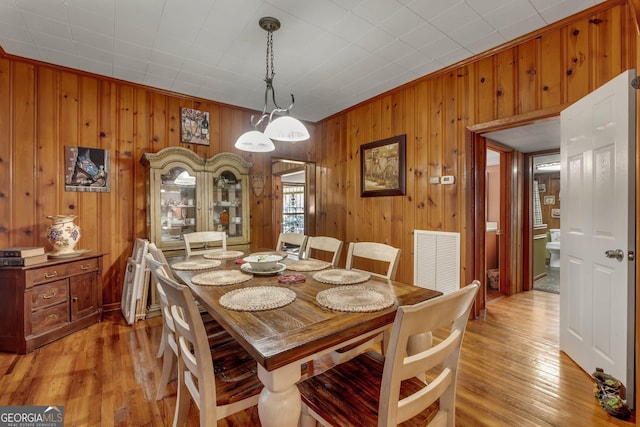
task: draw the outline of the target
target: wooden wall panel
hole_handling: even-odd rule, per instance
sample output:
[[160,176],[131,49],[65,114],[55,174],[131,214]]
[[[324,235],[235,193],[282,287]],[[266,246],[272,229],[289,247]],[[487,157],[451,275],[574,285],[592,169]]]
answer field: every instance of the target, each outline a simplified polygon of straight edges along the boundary
[[[14,174],[12,157],[13,143],[2,143],[0,146],[0,246],[5,247],[13,245],[18,236],[11,233],[13,222],[11,208],[15,201],[12,201],[11,194],[11,186],[13,181],[10,177]],[[12,62],[0,57],[0,134],[8,141],[12,141],[12,130],[14,126],[12,119],[12,113],[13,106],[11,90],[12,84],[11,79],[13,75],[11,68]]]
[[539,109],[538,94],[538,82],[539,78],[537,66],[538,66],[538,51],[540,42],[539,39],[533,39],[518,46],[517,50],[518,54],[517,68],[518,88],[517,94],[518,98],[518,106],[517,110],[519,114],[527,113]]
[[[408,188],[407,192],[413,193],[413,199],[415,229],[428,229],[428,211],[427,206],[430,202],[430,194],[431,186],[428,178],[431,171],[431,166],[428,162],[428,157],[430,144],[429,125],[431,121],[429,109],[431,96],[429,90],[430,86],[425,82],[416,85],[414,89],[415,95],[414,107],[415,111],[413,128],[415,133],[413,138],[407,138],[407,151],[413,154],[414,175],[413,184],[413,188]],[[407,126],[412,126],[408,122]]]
[[[17,241],[22,242],[28,241],[31,237],[32,231],[36,222],[35,213],[35,206],[36,196],[34,190],[37,177],[35,168],[36,160],[35,145],[26,143],[34,139],[37,120],[35,105],[32,101],[36,90],[33,68],[30,64],[14,64],[15,84],[13,91],[22,101],[15,104],[12,118],[15,131],[15,138],[18,143],[14,145],[11,160],[14,171],[20,173],[21,179],[13,181],[13,187],[11,191],[12,213],[13,225],[17,233]],[[16,128],[19,123],[20,128]]]
[[564,93],[562,83],[564,81],[563,74],[563,70],[562,55],[563,51],[561,41],[563,37],[560,29],[551,31],[540,36],[539,41],[539,51],[538,68],[540,89],[540,108],[543,109],[553,106],[562,104]]
[[[385,127],[389,121],[393,133],[407,133],[407,172],[411,172],[413,179],[408,179],[407,198],[390,197],[392,205],[391,224],[394,235],[400,232],[404,238],[398,242],[404,254],[412,254],[413,239],[405,238],[415,229],[461,231],[462,247],[468,248],[467,240],[473,240],[466,232],[473,224],[467,224],[465,214],[472,211],[473,197],[464,186],[470,170],[464,142],[465,127],[490,122],[503,122],[522,114],[534,114],[540,110],[560,107],[585,95],[626,68],[635,67],[637,55],[636,35],[623,2],[608,2],[593,8],[594,12],[577,15],[496,51],[425,77],[391,92],[392,99],[405,97],[405,114],[399,114],[377,106],[381,101],[384,106],[389,94],[382,95],[327,119],[320,126],[338,120],[347,120],[343,137],[347,142],[346,152],[322,151],[329,159],[321,158],[323,164],[338,164],[338,159],[346,155],[349,184],[345,193],[347,228],[343,240],[370,240],[371,235],[384,242],[384,230],[390,223],[378,207],[388,206],[383,200],[372,202],[360,197],[358,185],[359,162],[358,151],[360,145],[375,139],[378,134],[370,132],[379,119]],[[457,184],[449,186],[429,184],[429,176],[455,175]],[[413,279],[413,264],[404,259],[397,278],[410,283]],[[512,272],[512,290],[522,290],[522,283],[515,283],[521,272],[522,261],[518,261]],[[326,224],[332,224],[340,214],[328,209],[321,219]],[[324,134],[320,142],[328,144],[338,138]],[[521,235],[513,238],[512,245],[522,245]],[[332,175],[328,174],[325,187],[331,188]],[[401,217],[402,230],[396,227],[395,219]],[[468,264],[465,253],[461,260],[463,267]],[[371,114],[368,110],[381,112],[382,116]],[[516,207],[521,205],[520,199],[515,199]],[[370,218],[365,216],[369,212],[376,212]],[[522,161],[513,164],[521,169]]]
[[[411,254],[414,228],[465,232],[467,225],[464,214],[472,197],[464,187],[468,153],[464,152],[465,127],[571,103],[622,71],[637,65],[638,54],[635,28],[625,2],[609,1],[595,6],[592,13],[581,14],[504,47],[430,75],[309,126],[312,140],[299,144],[278,143],[275,153],[253,155],[236,151],[232,144],[241,133],[248,130],[251,112],[238,108],[13,57],[0,57],[0,137],[9,143],[0,145],[0,245],[48,245],[43,235],[50,221],[45,216],[60,213],[80,213],[80,224],[88,235],[79,245],[105,253],[103,300],[107,309],[117,309],[121,294],[124,264],[131,251],[134,238],[146,236],[146,202],[143,189],[145,173],[139,161],[143,153],[171,146],[185,146],[208,158],[221,150],[235,152],[254,164],[251,174],[265,176],[265,192],[260,198],[251,193],[251,234],[253,247],[272,246],[277,230],[273,225],[272,157],[317,162],[318,219],[313,219],[316,232],[337,237],[346,242],[378,239],[400,246],[404,254]],[[401,133],[407,133],[407,196],[399,197],[360,198],[360,144]],[[64,191],[62,159],[64,146],[84,143],[111,150],[111,193],[80,193]],[[183,145],[179,139],[180,106],[191,106],[211,112],[211,146]],[[429,184],[429,176],[454,175],[457,183],[450,186]],[[397,278],[412,282],[412,262],[404,258]]]

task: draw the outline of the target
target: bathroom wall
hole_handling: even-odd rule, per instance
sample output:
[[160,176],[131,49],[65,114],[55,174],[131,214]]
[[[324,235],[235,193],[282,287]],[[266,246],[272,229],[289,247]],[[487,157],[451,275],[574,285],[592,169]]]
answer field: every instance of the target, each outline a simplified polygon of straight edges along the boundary
[[[486,201],[486,220],[488,224],[492,222],[499,225],[500,203],[500,164],[497,165],[487,166],[486,173],[487,174],[486,181],[487,200]],[[498,237],[496,228],[488,227],[486,232],[485,243],[485,257],[487,270],[498,268]]]
[[[538,182],[540,184],[544,185],[545,191],[540,193],[540,199],[542,211],[543,223],[547,224],[548,229],[560,228],[560,218],[552,218],[552,209],[560,209],[560,172],[554,172],[552,173],[543,173],[535,174],[535,178]],[[546,204],[552,200],[545,196],[553,196],[554,204]]]

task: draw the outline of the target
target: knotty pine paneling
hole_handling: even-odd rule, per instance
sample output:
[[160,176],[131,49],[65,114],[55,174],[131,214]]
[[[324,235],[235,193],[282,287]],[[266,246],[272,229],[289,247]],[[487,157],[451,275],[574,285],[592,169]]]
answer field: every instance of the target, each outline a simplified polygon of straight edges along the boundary
[[[168,146],[184,146],[207,158],[221,151],[232,151],[255,165],[251,173],[265,176],[265,192],[259,197],[251,194],[251,234],[253,247],[272,247],[277,231],[273,226],[273,196],[270,165],[272,157],[316,162],[318,219],[313,221],[317,232],[349,241],[378,240],[400,246],[404,255],[413,254],[412,232],[415,228],[462,232],[468,227],[464,213],[473,199],[465,187],[465,177],[474,171],[465,170],[465,127],[571,103],[624,70],[638,65],[638,38],[625,1],[608,1],[521,40],[433,74],[328,118],[310,127],[311,141],[297,144],[279,143],[275,152],[265,155],[238,152],[232,147],[237,136],[247,130],[251,112],[212,101],[188,97],[13,57],[0,56],[0,137],[8,143],[0,144],[0,246],[21,245],[48,245],[43,235],[50,222],[45,215],[76,213],[85,235],[78,245],[107,253],[105,260],[103,299],[106,307],[116,307],[120,300],[124,266],[135,238],[146,236],[146,210],[144,172],[138,160],[145,151],[156,152]],[[407,194],[403,197],[361,198],[359,145],[401,133],[407,133]],[[97,146],[111,151],[111,193],[77,193],[64,191],[62,158],[65,145]],[[212,118],[211,146],[186,145],[179,142],[179,109],[182,105],[209,111]],[[397,275],[400,280],[412,282],[413,262],[404,258]],[[429,184],[429,177],[454,174],[457,182],[451,186]]]
[[[403,113],[397,114],[394,109],[379,108],[390,95],[384,94],[326,119],[319,124],[325,129],[336,120],[347,120],[340,137],[323,133],[321,144],[340,139],[347,140],[346,151],[322,150],[329,158],[318,159],[324,164],[338,165],[341,158],[346,158],[348,185],[344,195],[347,214],[345,235],[340,236],[345,242],[370,240],[398,242],[404,255],[413,254],[413,238],[406,238],[416,229],[459,231],[462,235],[462,247],[467,248],[466,231],[471,225],[465,215],[474,197],[466,186],[474,171],[465,168],[469,154],[465,152],[465,127],[510,118],[568,104],[580,98],[626,69],[636,67],[638,52],[637,35],[626,2],[614,1],[601,4],[584,13],[576,15],[504,47],[424,77],[391,92],[392,99],[405,99]],[[395,134],[407,133],[407,176],[411,172],[405,197],[360,198],[359,146],[378,139],[381,134],[373,131],[381,123]],[[326,213],[319,217],[318,229],[328,229],[343,213],[326,208]],[[413,262],[403,259],[396,278],[410,283],[413,279]],[[456,183],[450,186],[429,184],[429,177],[447,175],[455,175]],[[333,188],[339,184],[338,178],[328,173],[324,187]],[[520,274],[522,262],[518,263],[512,272],[514,282]],[[402,233],[401,241],[387,234],[390,217],[392,234]],[[523,283],[511,283],[512,289],[521,290]],[[380,199],[390,199],[393,212],[387,213],[388,202]],[[516,235],[513,244],[523,245]],[[461,261],[466,264],[466,252]],[[520,169],[521,163],[513,163]]]
[[[146,171],[139,161],[144,152],[156,152],[168,146],[185,146],[203,157],[210,157],[222,151],[232,151],[254,164],[251,174],[263,174],[266,179],[265,192],[259,197],[251,196],[252,209],[251,234],[253,247],[272,247],[274,243],[270,174],[272,157],[289,158],[306,161],[316,161],[314,124],[310,124],[311,141],[297,144],[279,143],[276,151],[267,155],[254,155],[237,151],[233,146],[237,137],[248,129],[251,112],[211,101],[201,100],[19,58],[3,55],[0,59],[0,101],[0,138],[8,143],[0,144],[0,247],[40,245],[50,249],[45,234],[50,222],[46,215],[75,214],[83,233],[77,247],[105,253],[102,296],[106,309],[119,309],[125,267],[135,238],[147,236]],[[68,192],[64,190],[64,149],[66,145],[94,147],[110,150],[110,193]],[[211,119],[211,142],[209,146],[180,144],[180,107],[198,108],[209,112]]]

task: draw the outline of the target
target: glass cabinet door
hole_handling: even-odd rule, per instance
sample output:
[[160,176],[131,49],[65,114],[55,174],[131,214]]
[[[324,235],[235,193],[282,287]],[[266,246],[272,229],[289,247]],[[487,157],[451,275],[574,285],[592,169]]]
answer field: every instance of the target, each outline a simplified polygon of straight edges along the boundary
[[213,177],[213,182],[211,188],[213,213],[212,218],[213,224],[211,229],[217,231],[226,231],[229,238],[238,238],[243,237],[243,194],[242,178],[229,171],[224,171],[217,177]]
[[160,175],[160,195],[159,199],[160,207],[160,221],[161,229],[160,238],[162,243],[181,242],[184,233],[194,232],[197,227],[197,206],[198,204],[196,186],[196,177],[183,167],[178,166],[170,169],[165,173]]

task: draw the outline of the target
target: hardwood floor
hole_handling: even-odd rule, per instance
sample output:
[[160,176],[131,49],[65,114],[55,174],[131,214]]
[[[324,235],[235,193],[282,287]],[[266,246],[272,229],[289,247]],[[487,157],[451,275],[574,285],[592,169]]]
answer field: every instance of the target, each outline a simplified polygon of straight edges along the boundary
[[[593,385],[589,375],[581,370],[565,355],[558,350],[559,295],[537,291],[532,291],[497,300],[489,305],[485,318],[469,322],[463,345],[458,378],[456,426],[634,426],[635,419],[625,422],[609,416],[601,409],[593,395]],[[175,395],[173,384],[168,387],[163,401],[155,401],[156,387],[161,371],[161,360],[155,358],[161,330],[161,320],[157,318],[127,326],[118,313],[107,313],[103,322],[22,356],[0,352],[0,405],[65,405],[65,426],[156,426],[171,425]],[[222,420],[218,426],[260,426],[255,408]],[[188,426],[198,426],[198,410],[192,405]]]

